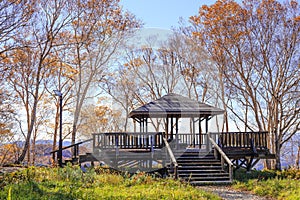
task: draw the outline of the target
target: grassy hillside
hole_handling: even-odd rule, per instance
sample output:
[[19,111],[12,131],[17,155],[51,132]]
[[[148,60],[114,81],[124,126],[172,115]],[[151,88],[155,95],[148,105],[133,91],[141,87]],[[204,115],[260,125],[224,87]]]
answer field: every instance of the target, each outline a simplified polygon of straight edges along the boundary
[[128,199],[220,199],[219,197],[195,188],[186,184],[170,179],[159,179],[142,173],[131,176],[127,174],[117,174],[101,168],[88,170],[85,174],[78,166],[68,166],[64,168],[29,168],[22,171],[5,175],[1,180],[0,185],[3,190],[0,191],[0,199],[43,199],[47,200],[64,199]]
[[287,169],[289,170],[284,170],[280,172],[272,171],[253,171],[248,174],[243,171],[237,171],[235,175],[236,180],[233,186],[235,189],[239,189],[251,191],[256,194],[260,196],[270,197],[275,199],[294,200],[300,200],[300,170],[294,169]]

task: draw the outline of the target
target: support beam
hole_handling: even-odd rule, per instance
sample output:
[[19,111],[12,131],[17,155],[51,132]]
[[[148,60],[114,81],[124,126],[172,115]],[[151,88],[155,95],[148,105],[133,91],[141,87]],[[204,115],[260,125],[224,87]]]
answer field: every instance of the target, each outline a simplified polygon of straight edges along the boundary
[[171,128],[170,126],[171,130],[171,140],[173,140],[173,117],[171,117]]
[[207,116],[205,121],[206,125],[206,133],[208,133],[208,122],[209,118]]
[[169,119],[167,115],[166,122],[166,128],[165,126],[166,134],[165,132],[166,136],[165,136],[168,140],[169,132],[168,134],[169,130]]
[[179,119],[180,118],[176,117],[176,124],[175,128],[176,140],[176,149],[180,148],[179,147],[179,141],[178,134],[179,130],[178,125]]
[[201,149],[202,143],[202,134],[201,121],[199,116],[198,122],[199,134],[199,149]]
[[148,118],[145,118],[145,128],[146,126],[145,131],[147,134],[148,132]]
[[192,133],[193,131],[192,136],[192,142],[194,149],[195,147],[195,138],[196,140],[195,135],[195,121],[193,117],[192,119]]

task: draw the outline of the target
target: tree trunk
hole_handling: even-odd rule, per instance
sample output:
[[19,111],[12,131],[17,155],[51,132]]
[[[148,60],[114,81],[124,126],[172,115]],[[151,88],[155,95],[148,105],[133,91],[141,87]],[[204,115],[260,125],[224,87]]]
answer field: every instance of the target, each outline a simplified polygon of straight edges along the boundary
[[24,147],[21,154],[18,159],[17,158],[16,164],[20,164],[24,159],[26,155],[28,149],[29,149],[31,137],[36,119],[37,108],[39,99],[39,93],[40,79],[42,67],[41,63],[40,63],[37,70],[36,78],[36,82],[34,94],[34,100],[31,115],[28,132],[27,131],[27,135]]
[[280,170],[281,172],[281,156],[280,158],[281,154],[281,150],[280,145],[278,141],[275,142],[276,147],[276,151],[275,156],[276,160],[275,158],[275,168],[276,170]]
[[[30,145],[30,141],[32,132],[32,127],[29,131],[28,129],[27,136],[24,147],[21,153],[21,155],[20,155],[15,163],[18,164],[20,164],[25,158],[26,154],[29,149]],[[31,121],[33,124],[35,120],[35,116],[34,119],[31,120]]]
[[36,137],[34,137],[32,144],[32,165],[34,166],[35,165],[36,155]]
[[57,135],[59,123],[59,104],[57,104],[56,107],[55,123],[54,129],[53,142],[52,147],[52,151],[55,151],[56,149],[57,139]]
[[299,165],[300,165],[299,161],[300,163],[300,144],[298,147],[297,157],[296,162],[296,167],[299,171],[300,167]]
[[31,143],[29,143],[27,153],[27,165],[30,166],[31,160]]

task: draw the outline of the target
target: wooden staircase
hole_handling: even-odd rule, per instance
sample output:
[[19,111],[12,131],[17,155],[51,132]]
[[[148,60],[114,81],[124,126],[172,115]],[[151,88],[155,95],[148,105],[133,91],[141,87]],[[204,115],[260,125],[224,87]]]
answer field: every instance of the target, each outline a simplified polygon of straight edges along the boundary
[[177,157],[178,169],[178,176],[179,178],[188,182],[193,185],[214,184],[224,184],[231,183],[231,179],[230,174],[220,159],[216,159],[214,155],[213,151],[209,152],[203,152],[187,150],[184,153]]

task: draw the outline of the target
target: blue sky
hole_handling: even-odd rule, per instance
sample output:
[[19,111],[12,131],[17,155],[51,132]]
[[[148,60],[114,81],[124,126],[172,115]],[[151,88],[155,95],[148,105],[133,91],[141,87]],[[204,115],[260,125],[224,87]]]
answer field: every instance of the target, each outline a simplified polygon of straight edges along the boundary
[[121,4],[125,10],[127,10],[134,14],[140,19],[144,22],[144,28],[155,28],[170,29],[174,27],[178,26],[178,22],[180,17],[182,17],[187,20],[191,16],[196,15],[200,7],[205,4],[208,5],[212,4],[216,1],[212,0],[121,0]]

